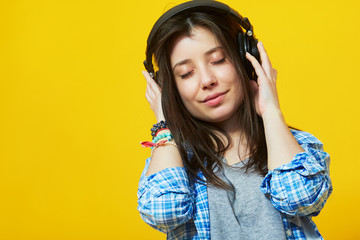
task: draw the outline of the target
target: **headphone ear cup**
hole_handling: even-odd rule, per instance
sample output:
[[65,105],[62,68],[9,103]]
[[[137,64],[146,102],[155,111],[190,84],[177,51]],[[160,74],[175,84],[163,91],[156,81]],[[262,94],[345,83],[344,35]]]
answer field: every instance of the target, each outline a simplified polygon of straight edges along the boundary
[[[247,50],[251,55],[255,57],[260,64],[261,64],[260,54],[258,49],[257,46],[258,40],[251,36],[251,37],[246,36],[247,42]],[[247,60],[249,71],[251,75],[251,77],[250,79],[257,81],[257,75],[251,63]]]
[[260,64],[261,64],[260,54],[257,47],[258,40],[251,36],[251,37],[247,36],[247,34],[242,32],[239,32],[237,36],[238,44],[239,51],[241,60],[246,71],[251,81],[252,80],[257,80],[257,76],[253,67],[251,63],[246,57],[246,52],[248,52],[257,59]]
[[246,63],[247,59],[246,58],[246,54],[244,38],[244,34],[241,32],[240,31],[237,35],[238,47],[239,51],[240,59],[245,70],[246,70]]
[[250,44],[248,40],[248,35],[247,37],[246,33],[240,32],[237,35],[238,45],[240,56],[241,61],[247,74],[251,81],[251,79],[257,80],[253,78],[255,77],[254,76],[255,72],[253,68],[251,63],[247,60],[246,56],[246,52],[252,53],[250,50]]
[[254,37],[248,37],[249,47],[249,53],[255,57],[261,65],[261,60],[259,51],[257,47],[258,41],[259,40],[252,38]]

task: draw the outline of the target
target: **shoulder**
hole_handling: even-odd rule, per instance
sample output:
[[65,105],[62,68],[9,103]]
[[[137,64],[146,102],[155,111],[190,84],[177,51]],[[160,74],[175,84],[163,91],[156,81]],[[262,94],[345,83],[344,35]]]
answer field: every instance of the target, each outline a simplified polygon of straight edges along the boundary
[[291,132],[297,141],[300,145],[305,144],[311,144],[322,145],[324,144],[313,135],[310,133],[303,131],[292,129],[290,129]]

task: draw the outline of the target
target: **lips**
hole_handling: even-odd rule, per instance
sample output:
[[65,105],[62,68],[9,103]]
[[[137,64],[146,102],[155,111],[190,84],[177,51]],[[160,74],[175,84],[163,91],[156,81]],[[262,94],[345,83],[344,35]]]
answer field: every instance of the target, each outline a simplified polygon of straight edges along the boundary
[[221,95],[225,95],[223,94],[227,93],[227,91],[223,92],[221,92],[208,95],[202,102],[205,102],[216,98]]
[[218,104],[223,100],[224,96],[228,91],[224,91],[226,92],[221,92],[208,95],[202,102],[210,106],[214,106]]

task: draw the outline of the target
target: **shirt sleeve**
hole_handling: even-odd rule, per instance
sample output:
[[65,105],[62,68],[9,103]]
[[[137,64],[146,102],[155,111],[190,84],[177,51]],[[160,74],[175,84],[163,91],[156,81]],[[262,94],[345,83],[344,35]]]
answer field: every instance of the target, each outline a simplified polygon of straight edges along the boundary
[[145,176],[150,162],[150,157],[146,161],[146,165],[141,176],[137,196],[138,194],[138,208],[141,218],[148,224],[154,228],[162,232],[167,233],[173,229],[191,219],[193,214],[195,202],[195,194],[193,189],[189,186],[189,182],[185,168],[181,167],[167,168],[153,174],[149,176]]
[[304,150],[304,152],[299,153],[293,158],[291,162],[283,165],[269,172],[265,177],[260,187],[262,192],[269,195],[272,203],[276,209],[285,214],[293,216],[315,216],[319,214],[325,203],[332,191],[332,184],[329,175],[329,168],[330,158],[329,154],[323,151],[323,144],[311,134],[306,132],[290,130],[300,145]]

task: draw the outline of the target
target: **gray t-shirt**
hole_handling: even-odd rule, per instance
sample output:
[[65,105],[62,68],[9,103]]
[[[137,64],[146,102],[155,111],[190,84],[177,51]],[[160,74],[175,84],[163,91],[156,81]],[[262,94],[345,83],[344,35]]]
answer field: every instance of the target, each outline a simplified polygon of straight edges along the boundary
[[236,239],[257,240],[265,239],[268,240],[279,240],[286,239],[284,228],[281,215],[274,207],[268,198],[261,192],[260,187],[264,177],[257,173],[250,170],[245,174],[245,169],[240,168],[247,160],[231,165],[231,167],[224,163],[223,171],[216,171],[217,176],[232,186],[234,190],[226,190],[218,188],[212,185],[208,185],[208,193],[210,216],[210,231],[212,240]]

